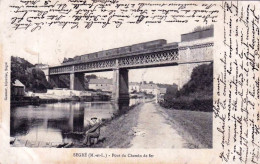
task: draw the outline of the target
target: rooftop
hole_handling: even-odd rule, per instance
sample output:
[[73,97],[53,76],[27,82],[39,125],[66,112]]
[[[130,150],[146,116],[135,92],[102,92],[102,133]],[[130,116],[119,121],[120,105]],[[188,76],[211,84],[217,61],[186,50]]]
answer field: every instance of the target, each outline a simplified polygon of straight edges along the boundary
[[129,82],[129,85],[140,85],[140,83],[136,82]]
[[164,93],[165,94],[167,89],[165,88],[159,88],[160,93]]
[[144,89],[158,89],[158,86],[155,84],[141,84],[141,88]]

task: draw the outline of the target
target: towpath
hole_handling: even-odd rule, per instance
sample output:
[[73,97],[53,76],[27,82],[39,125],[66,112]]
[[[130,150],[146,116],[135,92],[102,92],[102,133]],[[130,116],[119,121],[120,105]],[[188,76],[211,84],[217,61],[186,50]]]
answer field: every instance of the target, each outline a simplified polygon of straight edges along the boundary
[[132,148],[181,148],[185,147],[186,141],[179,135],[178,135],[177,131],[172,128],[171,123],[167,120],[165,118],[159,111],[159,110],[155,108],[159,108],[161,107],[152,102],[148,103],[145,103],[141,108],[137,122],[137,126],[132,129],[135,131],[135,136],[131,142]]

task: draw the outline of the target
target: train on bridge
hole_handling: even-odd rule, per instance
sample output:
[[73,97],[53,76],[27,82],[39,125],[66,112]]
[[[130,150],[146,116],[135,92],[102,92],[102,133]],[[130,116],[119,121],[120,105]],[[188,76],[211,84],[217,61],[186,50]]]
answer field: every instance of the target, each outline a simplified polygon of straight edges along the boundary
[[139,53],[143,52],[160,48],[174,47],[178,47],[178,43],[167,44],[167,41],[163,39],[158,39],[160,40],[157,40],[146,42],[141,43],[128,46],[101,51],[93,53],[91,53],[79,56],[75,56],[74,58],[65,59],[62,64],[63,65],[65,65],[79,62],[86,61],[91,61],[97,59],[109,57],[124,55],[134,53]]

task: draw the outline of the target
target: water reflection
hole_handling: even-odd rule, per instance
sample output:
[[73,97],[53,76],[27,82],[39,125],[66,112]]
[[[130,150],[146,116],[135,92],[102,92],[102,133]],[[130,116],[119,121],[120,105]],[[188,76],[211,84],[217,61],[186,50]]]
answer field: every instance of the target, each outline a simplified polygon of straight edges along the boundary
[[[100,119],[107,119],[112,117],[120,111],[121,112],[129,107],[125,105],[116,105],[109,102],[70,102],[66,103],[42,104],[38,106],[34,106],[30,105],[29,106],[17,107],[11,108],[11,122],[10,133],[12,137],[18,138],[22,140],[36,141],[51,142],[57,142],[74,141],[75,137],[66,133],[70,132],[79,132],[89,127],[91,117],[97,117]],[[130,101],[130,106],[138,102],[135,100]]]

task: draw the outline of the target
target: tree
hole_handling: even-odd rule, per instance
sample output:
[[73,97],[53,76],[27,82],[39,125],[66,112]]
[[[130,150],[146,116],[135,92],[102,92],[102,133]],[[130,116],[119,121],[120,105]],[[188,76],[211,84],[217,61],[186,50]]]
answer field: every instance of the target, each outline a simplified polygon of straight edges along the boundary
[[182,95],[189,95],[189,94],[197,92],[198,94],[200,91],[201,95],[212,95],[213,93],[213,63],[209,63],[211,64],[204,64],[194,68],[191,75],[191,79],[182,87],[179,94]]
[[165,100],[171,100],[175,98],[176,98],[176,94],[178,90],[178,87],[177,89],[176,84],[172,85],[168,85],[166,89],[166,94],[164,96]]
[[35,68],[35,66],[30,63],[22,58],[16,57],[11,57],[11,83],[14,83],[16,79],[17,80],[18,80],[25,85],[27,91],[35,91],[44,92],[48,89],[46,88],[51,88],[51,86],[46,79],[45,75],[43,71],[37,68]]
[[65,56],[63,62],[64,63],[66,63],[68,60]]
[[86,75],[85,78],[88,82],[90,79],[97,79],[97,76],[94,74],[90,74],[92,75]]

